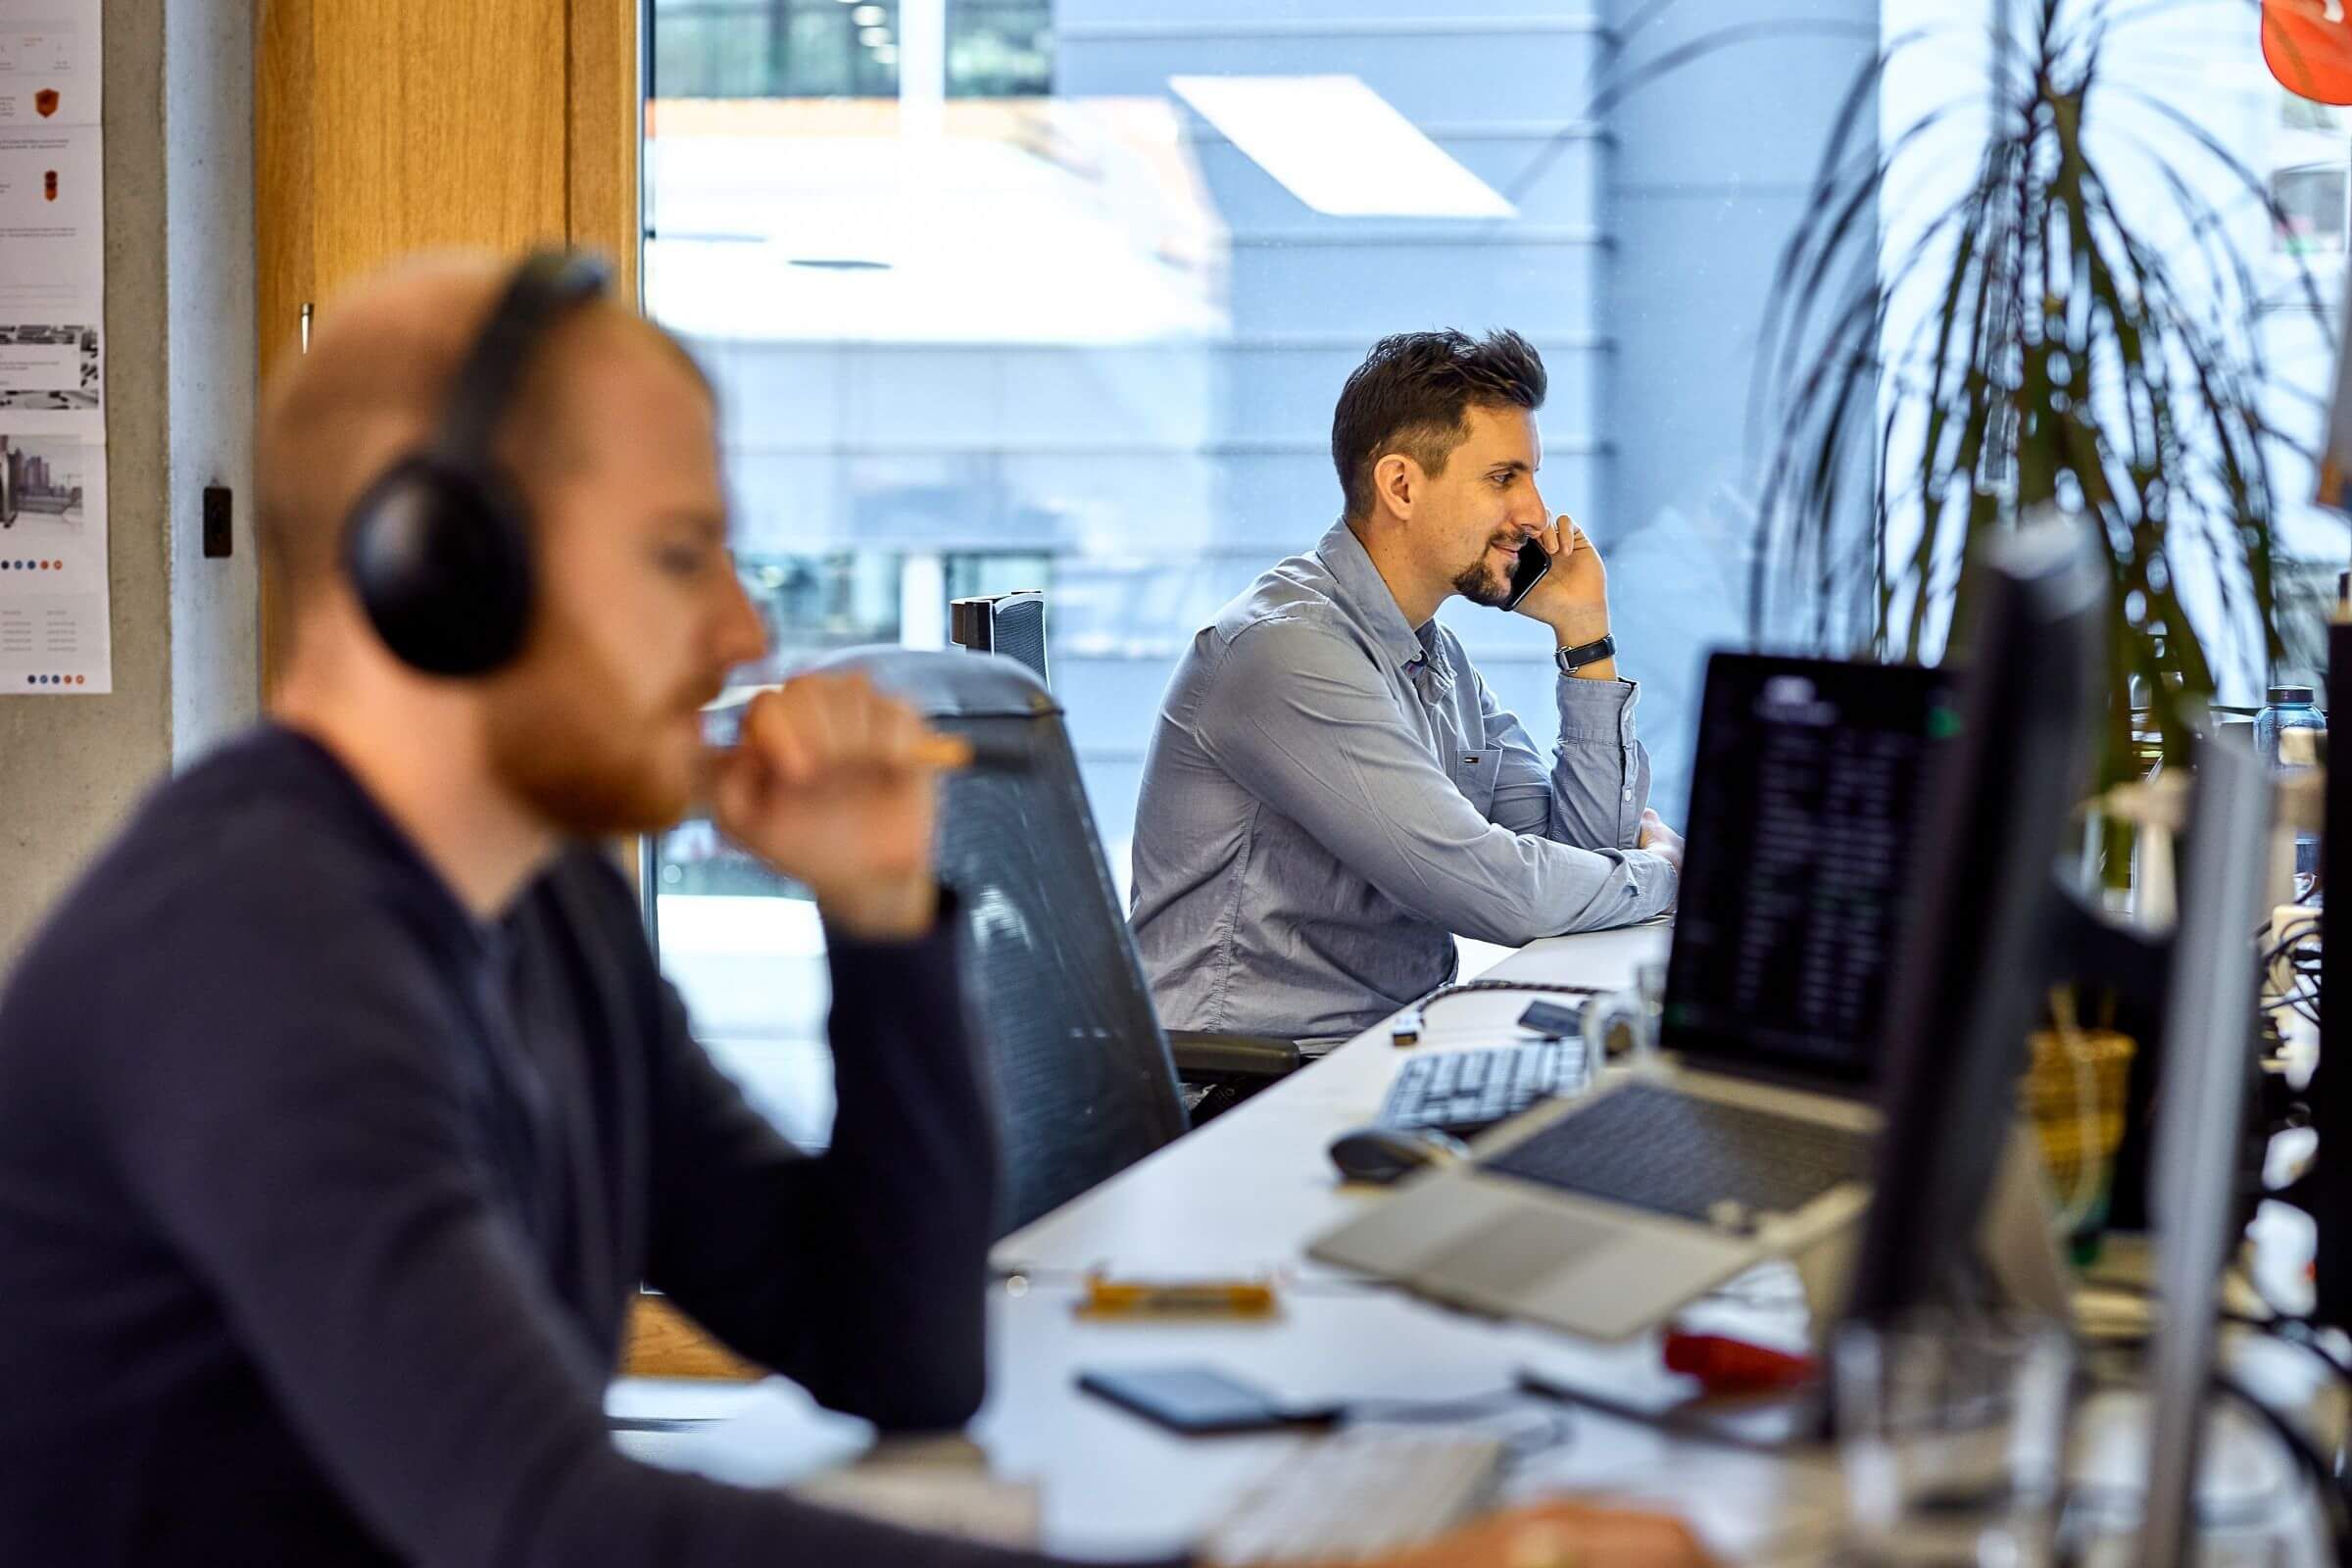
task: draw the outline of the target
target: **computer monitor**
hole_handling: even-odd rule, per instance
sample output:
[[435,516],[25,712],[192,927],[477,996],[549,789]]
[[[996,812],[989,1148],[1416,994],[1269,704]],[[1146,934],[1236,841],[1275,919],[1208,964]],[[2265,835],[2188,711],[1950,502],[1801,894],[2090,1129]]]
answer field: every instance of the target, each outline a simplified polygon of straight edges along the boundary
[[1966,650],[1960,733],[1937,759],[1889,987],[1883,1051],[1887,1072],[1872,1203],[1850,1286],[1847,1315],[1874,1321],[1978,1294],[1979,1226],[2014,1126],[2013,1082],[2026,1064],[2026,1042],[2052,969],[2056,865],[2071,814],[2087,782],[2110,577],[2082,519],[2050,517],[1991,541],[1975,565],[1978,612]]
[[[2352,1003],[2352,934],[2332,917],[2337,908],[2352,909],[2352,763],[2337,766],[2330,756],[2326,781],[2326,817],[2322,841],[2321,982],[2322,994],[2320,1061],[2307,1092],[2313,1127],[2318,1137],[2318,1159],[2293,1196],[2317,1220],[2313,1317],[2334,1327],[2352,1329],[2352,1028],[2346,1021]],[[2329,629],[2328,707],[2331,715],[2352,704],[2352,624],[2338,622]],[[2325,1004],[2331,997],[2343,1004],[2332,1011]]]
[[1689,839],[1661,1017],[1661,1043],[1694,1064],[1865,1088],[1876,1082],[1885,999],[1911,847],[1920,831],[1930,758],[1957,726],[1955,673],[1936,669],[1719,652],[1709,660],[1694,762]]
[[2237,1182],[2246,1090],[2252,1067],[2259,977],[2253,934],[2261,919],[2268,865],[2271,785],[2266,768],[2247,743],[2223,738],[2203,749],[2185,846],[2186,866],[2168,990],[2152,1177],[2159,1323],[2148,1359],[2153,1397],[2150,1460],[2137,1563],[2142,1568],[2184,1568],[2193,1555],[2192,1505],[2205,1408],[2213,1370],[2219,1283],[2238,1222]]

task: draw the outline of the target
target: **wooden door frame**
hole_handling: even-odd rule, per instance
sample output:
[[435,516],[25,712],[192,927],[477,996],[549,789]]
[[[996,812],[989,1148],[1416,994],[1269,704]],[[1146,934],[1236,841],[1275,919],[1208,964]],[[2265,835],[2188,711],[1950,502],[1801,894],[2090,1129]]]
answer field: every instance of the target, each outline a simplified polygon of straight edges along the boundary
[[[259,368],[265,379],[280,356],[298,345],[303,308],[317,301],[313,200],[317,173],[314,30],[329,12],[321,0],[260,0],[254,36],[257,306]],[[565,0],[565,240],[605,254],[615,267],[615,296],[640,309],[641,179],[646,0]],[[261,661],[265,693],[272,683],[284,651],[282,595],[266,556],[260,565]],[[400,0],[332,0],[332,5],[397,4]]]

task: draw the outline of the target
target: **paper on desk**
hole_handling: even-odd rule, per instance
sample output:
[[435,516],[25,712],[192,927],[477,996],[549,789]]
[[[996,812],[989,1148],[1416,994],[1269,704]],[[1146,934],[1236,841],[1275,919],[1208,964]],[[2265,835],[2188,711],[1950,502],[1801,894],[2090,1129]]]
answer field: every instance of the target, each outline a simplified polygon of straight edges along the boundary
[[1034,1546],[1041,1527],[1037,1486],[997,1480],[986,1471],[985,1451],[960,1437],[884,1440],[877,1447],[871,1424],[820,1407],[802,1388],[783,1378],[769,1378],[757,1385],[680,1383],[672,1380],[621,1379],[607,1394],[607,1412],[619,1420],[680,1423],[672,1429],[614,1431],[614,1446],[641,1461],[743,1487],[783,1487],[808,1501],[905,1526],[1011,1546]]
[[850,1462],[872,1446],[875,1431],[868,1422],[821,1408],[803,1389],[779,1377],[751,1386],[714,1384],[707,1394],[650,1380],[625,1380],[608,1395],[608,1409],[612,1415],[642,1419],[684,1415],[691,1424],[669,1431],[616,1430],[613,1446],[636,1460],[743,1487],[779,1487]]

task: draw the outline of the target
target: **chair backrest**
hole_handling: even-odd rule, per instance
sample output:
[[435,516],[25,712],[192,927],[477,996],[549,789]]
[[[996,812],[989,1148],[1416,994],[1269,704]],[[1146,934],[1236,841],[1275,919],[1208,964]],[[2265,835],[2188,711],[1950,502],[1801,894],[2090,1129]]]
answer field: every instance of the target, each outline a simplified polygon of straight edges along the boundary
[[958,894],[967,925],[966,980],[974,1023],[993,1068],[1007,1179],[999,1234],[1013,1230],[1096,1185],[1175,1138],[1186,1126],[1171,1059],[1098,839],[1058,705],[1039,682],[1013,660],[969,658],[954,651],[855,649],[825,660],[823,669],[861,669],[882,689],[914,706],[937,730],[974,740],[1020,766],[976,768],[949,778],[941,801],[941,880]]
[[1035,674],[1041,684],[1050,685],[1045,627],[1045,598],[1041,591],[1025,591],[951,601],[951,641],[970,651],[999,654],[1017,661]]

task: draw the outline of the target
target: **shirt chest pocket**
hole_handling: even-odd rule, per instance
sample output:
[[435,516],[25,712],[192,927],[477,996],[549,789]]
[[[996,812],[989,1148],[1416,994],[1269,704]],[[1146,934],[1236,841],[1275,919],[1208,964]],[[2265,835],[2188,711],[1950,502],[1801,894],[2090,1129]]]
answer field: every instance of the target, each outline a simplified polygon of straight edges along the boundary
[[1500,748],[1476,750],[1464,749],[1445,754],[1447,770],[1455,786],[1482,815],[1492,820],[1492,808],[1497,770],[1503,754]]

